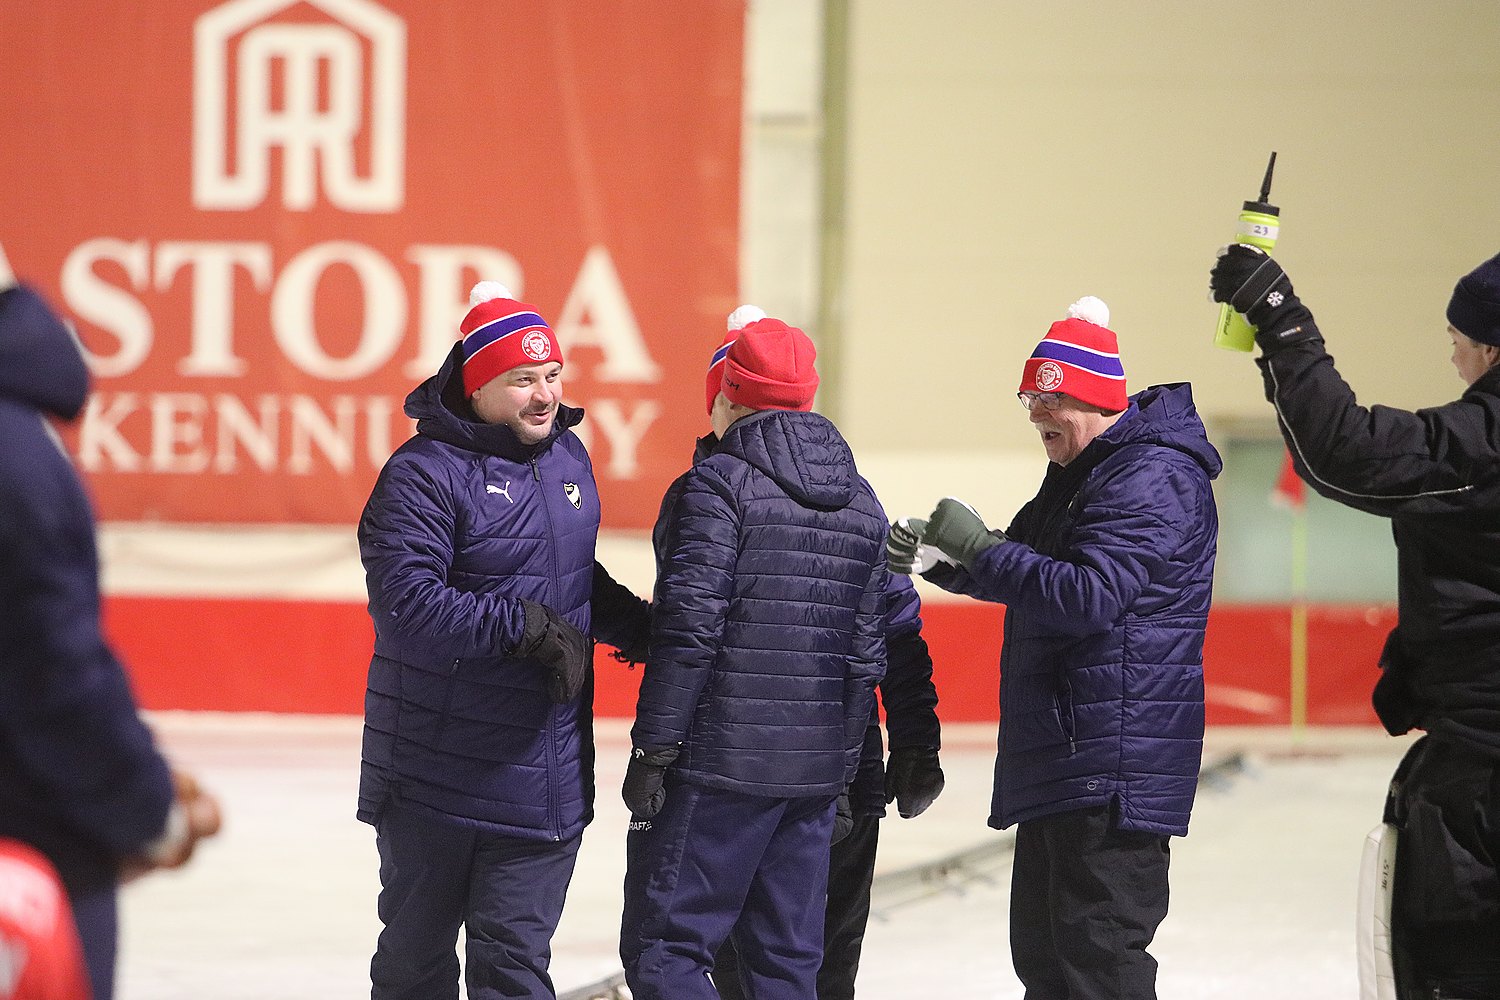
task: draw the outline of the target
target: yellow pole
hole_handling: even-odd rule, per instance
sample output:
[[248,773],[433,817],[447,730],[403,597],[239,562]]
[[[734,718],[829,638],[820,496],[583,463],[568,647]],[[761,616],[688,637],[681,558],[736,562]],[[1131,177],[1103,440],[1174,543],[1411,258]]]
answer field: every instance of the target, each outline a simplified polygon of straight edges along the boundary
[[1292,524],[1291,578],[1291,637],[1290,719],[1292,740],[1299,743],[1304,736],[1307,719],[1307,693],[1308,673],[1307,650],[1307,592],[1308,536],[1306,502],[1293,509]]

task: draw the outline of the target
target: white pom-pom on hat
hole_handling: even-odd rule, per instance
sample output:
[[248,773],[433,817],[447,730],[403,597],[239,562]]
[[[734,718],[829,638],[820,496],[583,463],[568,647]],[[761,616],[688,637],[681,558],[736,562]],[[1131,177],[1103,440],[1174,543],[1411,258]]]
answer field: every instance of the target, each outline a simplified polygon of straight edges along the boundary
[[1109,307],[1100,299],[1094,296],[1084,296],[1070,305],[1067,311],[1067,317],[1080,319],[1098,326],[1108,328],[1110,315]]
[[732,332],[741,329],[754,322],[767,318],[765,311],[757,306],[749,304],[743,304],[730,313],[727,319],[727,330]]
[[514,299],[513,294],[507,286],[497,281],[489,280],[483,280],[474,285],[469,296],[469,306],[472,307],[494,299]]

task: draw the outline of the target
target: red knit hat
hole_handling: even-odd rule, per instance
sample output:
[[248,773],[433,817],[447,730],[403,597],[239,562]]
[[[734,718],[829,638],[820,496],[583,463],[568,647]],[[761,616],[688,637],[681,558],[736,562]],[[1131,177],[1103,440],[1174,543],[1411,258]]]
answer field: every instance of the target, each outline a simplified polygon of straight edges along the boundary
[[497,282],[481,281],[471,289],[469,311],[461,322],[460,331],[463,336],[463,381],[466,396],[471,396],[492,379],[517,366],[553,362],[563,363],[561,348],[553,332],[533,306],[513,300],[509,288]]
[[722,389],[724,364],[730,347],[738,337],[741,330],[748,324],[765,318],[766,314],[758,307],[747,304],[739,307],[727,316],[727,332],[721,344],[712,356],[706,377],[706,403],[707,411],[711,416],[715,399]]
[[1019,390],[1023,392],[1053,392],[1062,393],[1106,411],[1117,412],[1127,408],[1126,382],[1115,333],[1108,329],[1109,311],[1103,301],[1087,295],[1069,307],[1068,318],[1054,323],[1025,364]]
[[725,359],[722,391],[731,403],[758,410],[779,409],[806,411],[811,410],[819,379],[814,365],[816,352],[812,342],[803,331],[776,319],[766,318],[747,324],[729,347]]

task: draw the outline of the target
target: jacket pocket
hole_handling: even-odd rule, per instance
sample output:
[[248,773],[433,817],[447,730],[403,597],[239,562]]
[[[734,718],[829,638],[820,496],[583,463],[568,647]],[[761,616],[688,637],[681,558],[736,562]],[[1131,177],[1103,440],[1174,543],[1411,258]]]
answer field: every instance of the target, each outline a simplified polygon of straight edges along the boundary
[[434,731],[433,741],[434,747],[439,746],[447,728],[451,715],[456,685],[456,680],[461,660],[455,657],[450,667],[445,682],[440,713]]
[[1065,674],[1059,679],[1055,700],[1058,724],[1064,739],[1068,745],[1070,755],[1077,753],[1076,736],[1076,723],[1074,712],[1071,685]]

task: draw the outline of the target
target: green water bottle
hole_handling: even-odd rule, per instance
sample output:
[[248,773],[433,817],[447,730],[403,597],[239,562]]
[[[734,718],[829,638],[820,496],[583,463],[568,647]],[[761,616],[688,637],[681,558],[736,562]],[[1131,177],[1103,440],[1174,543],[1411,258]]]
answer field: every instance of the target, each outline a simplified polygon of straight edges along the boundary
[[[1234,243],[1252,244],[1270,254],[1276,243],[1279,233],[1279,208],[1268,202],[1277,153],[1272,151],[1258,200],[1244,202]],[[1253,349],[1255,330],[1242,314],[1237,313],[1228,303],[1220,305],[1220,311],[1214,339],[1215,346],[1248,353]]]

